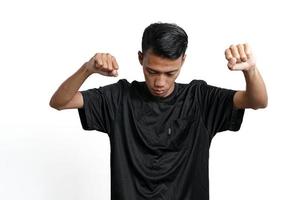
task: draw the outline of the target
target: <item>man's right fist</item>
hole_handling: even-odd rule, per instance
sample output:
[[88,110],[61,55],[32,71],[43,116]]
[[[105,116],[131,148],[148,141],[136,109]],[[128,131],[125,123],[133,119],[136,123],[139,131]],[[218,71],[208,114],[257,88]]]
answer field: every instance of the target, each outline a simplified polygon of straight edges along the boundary
[[92,73],[99,73],[106,76],[117,76],[118,74],[118,68],[119,68],[116,60],[114,56],[113,56],[108,53],[97,53],[85,64],[88,70]]

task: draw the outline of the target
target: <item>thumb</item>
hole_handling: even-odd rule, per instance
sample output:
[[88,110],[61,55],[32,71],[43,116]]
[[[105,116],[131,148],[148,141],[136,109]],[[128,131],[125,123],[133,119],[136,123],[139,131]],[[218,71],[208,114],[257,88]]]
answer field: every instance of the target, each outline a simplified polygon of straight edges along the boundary
[[114,77],[118,76],[118,71],[116,70],[114,70],[110,72],[109,75],[112,76],[116,76]]
[[236,65],[237,59],[233,57],[231,58],[230,58],[227,65],[230,70],[234,70],[234,66]]

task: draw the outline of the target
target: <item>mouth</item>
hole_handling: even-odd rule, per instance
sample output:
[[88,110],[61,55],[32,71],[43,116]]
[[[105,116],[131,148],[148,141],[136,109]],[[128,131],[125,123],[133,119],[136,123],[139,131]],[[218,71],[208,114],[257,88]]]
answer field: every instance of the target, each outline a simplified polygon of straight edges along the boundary
[[165,93],[164,90],[153,90],[155,89],[152,90],[155,95],[160,96],[161,96]]

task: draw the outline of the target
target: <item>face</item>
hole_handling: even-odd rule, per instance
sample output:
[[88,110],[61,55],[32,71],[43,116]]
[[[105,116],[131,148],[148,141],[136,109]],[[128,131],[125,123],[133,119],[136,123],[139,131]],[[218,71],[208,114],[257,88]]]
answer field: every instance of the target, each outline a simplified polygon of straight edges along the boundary
[[174,83],[180,72],[180,70],[184,62],[186,55],[182,56],[175,60],[160,57],[154,54],[150,50],[144,54],[141,52],[138,53],[140,63],[143,67],[144,77],[145,75],[145,81],[149,90],[153,94],[151,95],[162,97],[166,97],[172,93],[174,89]]

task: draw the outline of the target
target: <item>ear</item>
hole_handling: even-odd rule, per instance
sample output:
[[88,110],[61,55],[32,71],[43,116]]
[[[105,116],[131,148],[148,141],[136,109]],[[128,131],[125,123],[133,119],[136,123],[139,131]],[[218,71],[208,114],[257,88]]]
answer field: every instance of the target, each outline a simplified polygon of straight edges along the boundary
[[143,53],[140,51],[138,51],[138,58],[141,65],[143,65]]
[[182,66],[184,63],[187,55],[185,53],[182,57]]

